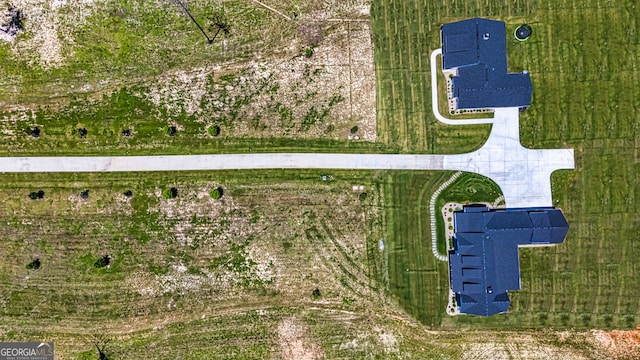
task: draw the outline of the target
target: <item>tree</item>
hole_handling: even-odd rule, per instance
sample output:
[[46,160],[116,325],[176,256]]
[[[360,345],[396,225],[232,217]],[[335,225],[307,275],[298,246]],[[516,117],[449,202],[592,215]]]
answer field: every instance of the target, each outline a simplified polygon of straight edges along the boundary
[[177,127],[175,126],[166,126],[165,125],[164,130],[169,136],[174,137],[177,132]]
[[220,13],[213,16],[208,19],[213,22],[210,26],[210,30],[217,28],[215,35],[211,39],[207,33],[197,21],[191,14],[187,7],[182,0],[174,0],[174,2],[180,6],[187,15],[190,18],[207,40],[209,44],[213,43],[213,42],[220,32],[223,32],[225,35],[230,33],[230,25],[225,16]]
[[98,351],[99,355],[99,360],[109,360],[109,358],[106,352],[106,348],[109,343],[111,339],[110,339],[103,335],[94,335],[94,341],[93,339],[94,344]]
[[178,190],[174,187],[171,187],[173,188],[163,190],[162,195],[165,199],[171,199],[176,198],[178,194]]
[[216,32],[213,37],[213,38],[209,40],[210,45],[214,41],[220,32],[227,36],[230,32],[231,26],[226,18],[223,13],[218,13],[209,18],[210,22],[211,20],[211,24],[209,27],[211,31],[214,28],[216,28]]
[[4,17],[5,18],[0,27],[0,31],[2,31],[7,34],[13,36],[17,34],[17,32],[23,30],[22,20],[24,19],[22,12],[11,5],[9,5],[7,12]]
[[221,129],[218,125],[213,125],[209,127],[208,130],[207,130],[210,135],[216,137],[220,135]]

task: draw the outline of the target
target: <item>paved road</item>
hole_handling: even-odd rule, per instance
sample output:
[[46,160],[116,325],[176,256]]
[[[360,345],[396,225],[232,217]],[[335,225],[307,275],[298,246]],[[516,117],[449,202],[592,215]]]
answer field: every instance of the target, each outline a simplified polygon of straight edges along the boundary
[[240,154],[194,155],[146,156],[84,157],[8,157],[0,158],[0,171],[5,172],[118,172],[141,171],[176,171],[199,170],[248,169],[385,169],[410,170],[447,170],[444,166],[446,155],[344,154],[290,153],[283,154],[274,153],[267,154]]
[[362,169],[417,170],[451,170],[473,172],[489,177],[499,185],[503,192],[506,205],[511,208],[552,206],[550,174],[559,169],[574,169],[573,149],[533,150],[522,147],[519,138],[519,112],[517,108],[495,108],[494,117],[489,119],[450,120],[438,113],[435,58],[441,53],[439,48],[431,54],[433,112],[438,120],[451,125],[479,124],[492,123],[492,130],[487,142],[478,150],[464,154],[440,155],[366,154],[318,154],[314,153],[190,155],[160,156],[80,157],[0,157],[0,172],[108,172],[249,169]]

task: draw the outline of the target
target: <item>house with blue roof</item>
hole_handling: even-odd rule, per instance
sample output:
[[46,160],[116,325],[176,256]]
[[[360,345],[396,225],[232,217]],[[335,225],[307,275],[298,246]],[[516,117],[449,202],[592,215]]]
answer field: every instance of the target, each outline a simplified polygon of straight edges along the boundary
[[451,288],[455,295],[457,305],[460,313],[484,316],[489,316],[507,311],[510,304],[508,290],[520,290],[520,274],[518,248],[528,246],[548,246],[562,243],[568,231],[568,224],[561,210],[554,208],[542,208],[497,210],[482,206],[464,206],[462,211],[454,212],[454,228],[453,249],[448,252]]
[[527,71],[520,73],[507,73],[506,34],[506,26],[504,22],[479,18],[474,18],[457,22],[444,24],[441,28],[442,58],[443,70],[453,71],[452,84],[452,96],[456,102],[456,109],[490,109],[508,107],[517,107],[523,110],[530,105],[532,94],[532,85],[530,77]]

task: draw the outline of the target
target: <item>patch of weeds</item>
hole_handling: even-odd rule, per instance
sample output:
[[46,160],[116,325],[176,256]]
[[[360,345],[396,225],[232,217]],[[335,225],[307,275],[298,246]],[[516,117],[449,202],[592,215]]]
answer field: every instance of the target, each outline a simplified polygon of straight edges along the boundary
[[193,275],[204,275],[204,274],[201,269],[195,266],[191,265],[192,266],[187,267],[187,273]]
[[156,275],[167,275],[169,272],[169,266],[167,265],[162,265],[153,263],[155,262],[149,261],[147,264],[147,269],[152,273]]
[[250,238],[243,243],[238,245],[232,245],[228,253],[214,259],[209,268],[212,270],[222,268],[226,270],[240,275],[239,285],[247,287],[256,286],[262,286],[265,282],[257,278],[254,269],[257,264],[252,259],[248,258],[248,254],[245,249],[252,239]]
[[292,242],[284,241],[282,243],[283,248],[285,252],[289,251],[293,246]]
[[83,139],[87,137],[88,132],[86,128],[79,128],[78,130],[78,134],[79,138]]
[[254,209],[253,211],[252,209],[250,223],[252,224],[256,224],[260,218],[260,216],[257,210]]
[[344,101],[346,99],[340,94],[334,94],[331,98],[328,104],[329,108],[331,108],[336,105]]

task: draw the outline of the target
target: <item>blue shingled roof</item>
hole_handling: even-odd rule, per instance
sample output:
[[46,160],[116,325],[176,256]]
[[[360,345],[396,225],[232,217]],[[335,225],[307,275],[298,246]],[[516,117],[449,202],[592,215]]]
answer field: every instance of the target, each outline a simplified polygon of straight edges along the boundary
[[532,86],[530,77],[528,73],[507,73],[506,36],[506,26],[504,22],[479,18],[474,18],[442,25],[441,32],[443,69],[457,69],[458,74],[452,78],[453,92],[453,97],[457,98],[457,109],[466,109],[512,107],[526,107],[530,105],[532,93]]
[[484,206],[465,206],[462,212],[454,212],[454,249],[449,252],[449,263],[451,287],[457,298],[457,302],[461,313],[488,316],[507,311],[509,304],[508,291],[520,289],[518,246],[534,245],[557,244],[563,241],[568,231],[568,223],[560,210],[552,208],[535,209],[492,210]]

